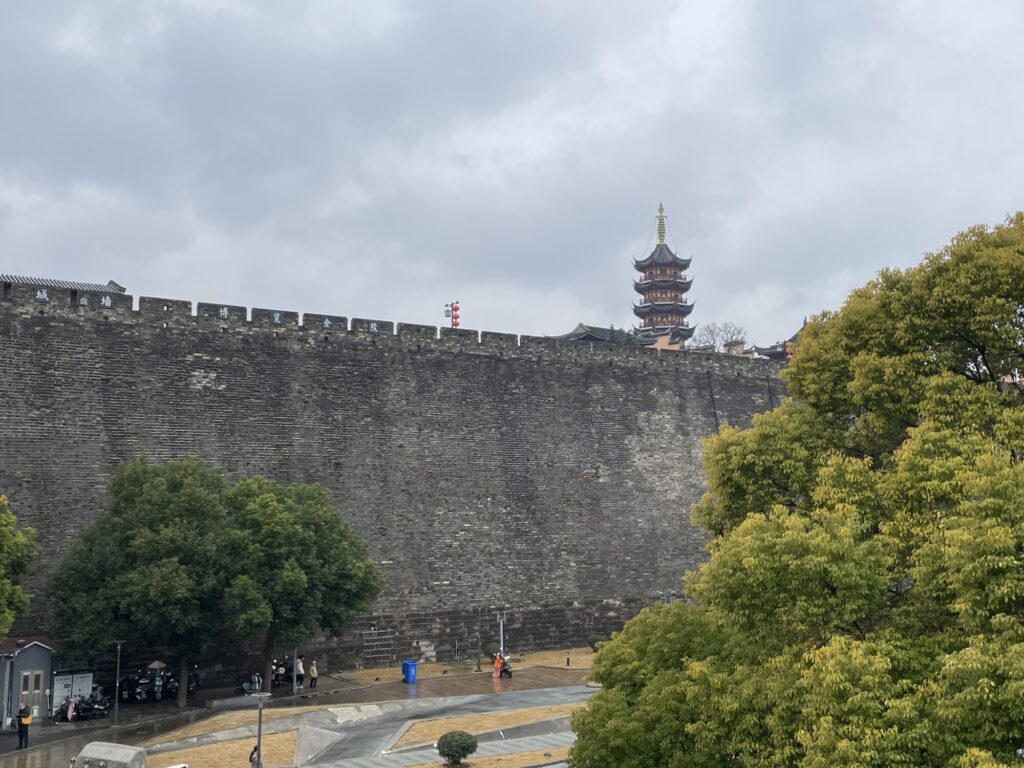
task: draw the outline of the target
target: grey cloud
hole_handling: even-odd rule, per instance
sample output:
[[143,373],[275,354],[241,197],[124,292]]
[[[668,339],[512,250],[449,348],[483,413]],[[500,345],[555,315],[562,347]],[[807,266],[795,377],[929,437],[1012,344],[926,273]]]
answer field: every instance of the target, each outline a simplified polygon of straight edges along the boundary
[[1017,141],[1024,108],[1013,98],[1024,56],[1013,42],[1024,32],[1024,13],[1011,3],[969,10],[952,3],[879,2],[840,6],[810,2],[756,3],[479,3],[292,3],[32,4],[0,26],[5,117],[0,123],[0,246],[6,271],[122,281],[132,292],[437,323],[443,302],[460,297],[468,326],[525,333],[561,333],[579,321],[631,325],[631,261],[650,239],[657,202],[665,201],[676,246],[693,257],[695,322],[735,320],[760,344],[788,336],[808,314],[840,304],[846,292],[886,265],[907,266],[967,225],[994,221],[1022,205]]

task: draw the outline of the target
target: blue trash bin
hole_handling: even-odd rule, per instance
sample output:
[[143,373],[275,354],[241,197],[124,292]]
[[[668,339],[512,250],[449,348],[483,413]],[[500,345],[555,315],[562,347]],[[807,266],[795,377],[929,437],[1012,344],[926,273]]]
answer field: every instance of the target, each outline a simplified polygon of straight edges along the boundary
[[416,683],[416,674],[417,662],[414,660],[403,660],[402,666],[403,678],[403,682],[408,683]]

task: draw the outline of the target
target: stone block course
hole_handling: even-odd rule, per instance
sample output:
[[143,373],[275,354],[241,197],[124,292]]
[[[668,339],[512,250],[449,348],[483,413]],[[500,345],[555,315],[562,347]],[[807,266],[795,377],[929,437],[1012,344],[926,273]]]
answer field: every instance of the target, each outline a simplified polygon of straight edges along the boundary
[[359,319],[307,314],[253,310],[251,322],[244,307],[191,302],[141,297],[137,311],[123,294],[111,309],[72,307],[69,295],[40,305],[18,284],[10,297],[0,298],[0,398],[5,426],[0,434],[0,486],[22,523],[36,527],[42,551],[25,586],[35,596],[30,613],[19,620],[19,631],[42,628],[46,616],[42,587],[70,537],[105,507],[107,479],[118,463],[140,455],[160,462],[189,455],[205,459],[233,478],[257,473],[284,482],[321,482],[332,490],[338,507],[379,561],[388,587],[371,611],[334,643],[348,663],[358,662],[364,632],[373,626],[391,629],[400,654],[428,645],[439,658],[474,641],[478,608],[505,603],[513,606],[525,647],[580,643],[614,628],[661,592],[678,592],[681,574],[705,559],[705,538],[689,521],[689,507],[703,492],[699,441],[725,423],[741,425],[778,403],[784,393],[775,363],[717,355],[668,352],[444,328]]

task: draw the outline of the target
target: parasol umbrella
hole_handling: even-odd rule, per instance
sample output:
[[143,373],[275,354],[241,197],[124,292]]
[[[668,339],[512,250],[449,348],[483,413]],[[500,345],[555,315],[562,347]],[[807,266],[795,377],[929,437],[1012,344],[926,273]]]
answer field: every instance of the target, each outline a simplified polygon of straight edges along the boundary
[[161,670],[165,669],[167,665],[163,662],[158,660],[149,664],[147,668],[153,670]]

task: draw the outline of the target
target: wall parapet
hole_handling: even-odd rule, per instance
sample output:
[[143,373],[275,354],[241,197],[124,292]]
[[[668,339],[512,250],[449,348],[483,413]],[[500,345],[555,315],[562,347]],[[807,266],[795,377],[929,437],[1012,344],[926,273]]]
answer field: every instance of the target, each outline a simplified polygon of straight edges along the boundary
[[254,308],[250,311],[244,306],[143,296],[137,302],[128,294],[89,292],[43,286],[5,285],[0,298],[0,314],[85,323],[98,321],[172,332],[264,334],[283,335],[288,343],[361,343],[382,344],[417,352],[456,353],[580,364],[604,363],[613,366],[674,368],[679,371],[712,371],[719,375],[758,377],[777,375],[782,366],[776,361],[705,352],[663,350],[524,335],[388,321],[274,309]]

